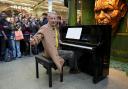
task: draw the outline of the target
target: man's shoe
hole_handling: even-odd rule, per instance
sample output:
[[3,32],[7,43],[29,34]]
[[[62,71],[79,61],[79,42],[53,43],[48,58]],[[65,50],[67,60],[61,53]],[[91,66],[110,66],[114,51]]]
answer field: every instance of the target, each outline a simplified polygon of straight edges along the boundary
[[11,62],[12,60],[13,59],[9,60],[4,60],[4,62]]
[[20,57],[16,57],[18,58],[22,58],[22,56],[18,56]]
[[80,73],[80,71],[76,69],[70,69],[69,72],[71,74],[76,74]]

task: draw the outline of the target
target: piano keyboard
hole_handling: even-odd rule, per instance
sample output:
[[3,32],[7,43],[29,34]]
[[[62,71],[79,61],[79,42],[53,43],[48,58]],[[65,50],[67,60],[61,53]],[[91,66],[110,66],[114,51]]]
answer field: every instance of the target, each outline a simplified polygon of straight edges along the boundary
[[91,50],[94,48],[92,47],[90,47],[78,45],[66,43],[63,42],[61,43],[60,44],[69,46],[81,48]]

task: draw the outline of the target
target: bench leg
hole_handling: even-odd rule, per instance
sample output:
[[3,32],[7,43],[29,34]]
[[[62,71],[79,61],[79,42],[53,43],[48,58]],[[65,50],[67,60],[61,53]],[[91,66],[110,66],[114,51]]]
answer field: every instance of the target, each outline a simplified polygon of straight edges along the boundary
[[52,68],[50,67],[46,70],[48,71],[49,81],[49,87],[52,87]]
[[39,74],[38,65],[37,59],[36,61],[36,78],[39,78]]
[[62,73],[60,73],[60,82],[63,82],[63,66],[62,68]]

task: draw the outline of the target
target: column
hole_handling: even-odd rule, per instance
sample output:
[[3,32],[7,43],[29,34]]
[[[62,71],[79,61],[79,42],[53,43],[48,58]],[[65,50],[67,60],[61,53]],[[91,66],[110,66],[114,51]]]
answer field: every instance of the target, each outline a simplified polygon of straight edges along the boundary
[[52,1],[54,0],[48,0],[48,12],[52,12]]
[[82,20],[81,18],[82,22],[82,25],[87,25],[94,24],[95,21],[94,16],[94,10],[95,0],[82,0],[82,4],[81,2],[82,6],[82,9],[81,7],[82,11]]
[[77,22],[77,0],[68,0],[68,9],[69,7],[68,16],[68,25],[71,26],[75,26]]

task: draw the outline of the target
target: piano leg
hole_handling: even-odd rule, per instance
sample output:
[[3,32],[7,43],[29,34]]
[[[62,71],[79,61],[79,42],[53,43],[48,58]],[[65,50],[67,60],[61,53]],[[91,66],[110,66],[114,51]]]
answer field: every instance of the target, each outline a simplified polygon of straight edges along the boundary
[[101,69],[100,71],[100,67],[101,67],[99,63],[100,61],[100,59],[97,59],[97,56],[94,50],[92,53],[93,63],[94,67],[93,65],[94,74],[93,79],[93,83],[95,83],[95,84],[104,79],[105,78],[107,77],[105,76],[103,76],[102,71]]
[[98,77],[98,72],[96,60],[96,54],[94,50],[92,53],[93,66],[94,73],[92,74],[94,75],[93,78],[93,83],[97,83]]

